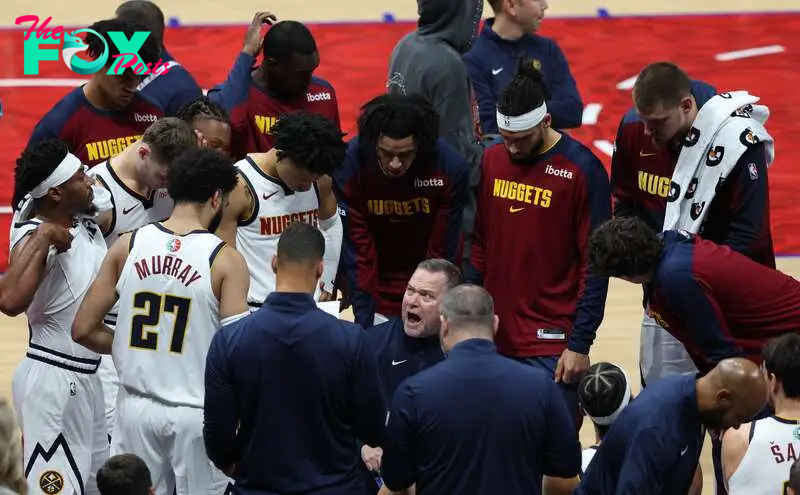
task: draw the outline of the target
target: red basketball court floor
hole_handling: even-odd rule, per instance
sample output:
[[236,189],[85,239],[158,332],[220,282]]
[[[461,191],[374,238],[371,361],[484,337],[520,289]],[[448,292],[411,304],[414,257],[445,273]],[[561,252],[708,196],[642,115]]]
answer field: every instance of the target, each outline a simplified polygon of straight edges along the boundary
[[[800,74],[800,13],[788,14],[765,14],[566,19],[548,19],[541,34],[556,38],[567,57],[585,103],[600,113],[571,134],[592,148],[607,164],[618,121],[630,105],[631,80],[646,63],[668,59],[684,67],[694,77],[715,85],[722,91],[745,89],[762,98],[772,111],[768,126],[776,141],[776,160],[770,171],[772,222],[777,252],[784,254],[800,253],[800,219],[794,202],[800,189],[800,138],[797,134],[800,117]],[[396,40],[415,27],[409,23],[356,23],[311,25],[320,48],[322,64],[317,74],[331,81],[339,96],[343,125],[352,134],[359,106],[384,90],[388,59]],[[12,194],[14,161],[38,119],[68,90],[69,81],[46,80],[78,78],[59,61],[42,63],[39,76],[23,76],[22,30],[0,31],[3,64],[0,68],[0,95],[6,112],[0,120],[0,134],[5,138],[0,149],[0,205],[8,205]],[[245,27],[219,27],[184,27],[167,30],[167,44],[172,54],[191,71],[205,89],[223,80],[242,45]],[[9,214],[0,214],[0,272],[5,268]],[[740,51],[751,49],[776,53],[748,57]]]

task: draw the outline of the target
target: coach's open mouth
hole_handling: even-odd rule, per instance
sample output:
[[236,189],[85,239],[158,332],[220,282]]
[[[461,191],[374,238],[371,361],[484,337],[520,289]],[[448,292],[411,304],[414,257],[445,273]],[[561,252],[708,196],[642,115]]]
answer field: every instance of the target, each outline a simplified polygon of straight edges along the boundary
[[420,316],[408,310],[407,315],[407,319],[406,317],[407,322],[413,324],[417,324],[421,322],[422,321]]

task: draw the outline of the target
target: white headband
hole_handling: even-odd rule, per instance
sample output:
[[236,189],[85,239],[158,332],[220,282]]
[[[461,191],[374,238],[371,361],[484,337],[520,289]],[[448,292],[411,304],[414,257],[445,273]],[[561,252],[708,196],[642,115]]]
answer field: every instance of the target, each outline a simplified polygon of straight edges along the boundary
[[542,105],[527,113],[517,116],[508,116],[504,115],[498,110],[496,114],[497,125],[499,129],[509,132],[519,132],[528,130],[541,123],[547,114],[547,107],[546,103],[542,103]]
[[589,416],[592,421],[597,425],[606,426],[611,425],[616,419],[622,411],[629,403],[632,395],[630,385],[627,375],[622,367],[616,366],[622,373],[625,378],[625,384],[626,386],[623,398],[618,408],[610,415],[602,417]]
[[36,187],[31,190],[30,195],[35,199],[39,199],[45,196],[50,189],[61,185],[69,180],[74,174],[80,170],[83,166],[79,158],[69,152],[62,161],[50,175]]

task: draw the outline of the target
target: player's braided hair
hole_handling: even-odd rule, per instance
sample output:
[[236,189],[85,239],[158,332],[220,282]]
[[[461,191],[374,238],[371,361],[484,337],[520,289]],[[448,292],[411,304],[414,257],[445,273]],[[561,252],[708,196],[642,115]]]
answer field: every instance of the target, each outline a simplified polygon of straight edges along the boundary
[[[131,39],[137,31],[148,31],[146,27],[127,21],[120,19],[109,19],[99,21],[88,27],[102,36],[106,42],[105,46],[103,40],[91,33],[86,33],[85,43],[89,46],[87,50],[88,55],[95,59],[102,55],[103,51],[107,44],[109,51],[109,57],[105,67],[107,67],[113,64],[118,60],[113,57],[120,54],[119,48],[112,41],[108,33],[111,32],[122,32],[127,39]],[[159,41],[153,36],[148,36],[140,49],[139,47],[138,54],[142,63],[147,64],[156,64],[160,58],[161,52],[161,47]]]
[[[621,368],[614,364],[606,362],[599,362],[590,367],[580,381],[578,389],[581,406],[587,415],[594,417],[606,417],[611,415],[619,408],[623,401],[629,386],[625,375]],[[611,425],[595,425],[603,435]]]
[[49,176],[58,166],[69,153],[69,149],[65,143],[55,138],[34,143],[27,147],[16,161],[14,190],[12,202],[15,208],[19,207],[20,203],[26,195]]
[[225,194],[230,193],[236,186],[238,182],[238,172],[231,159],[211,148],[193,148],[183,153],[175,159],[167,174],[167,189],[170,196],[176,203],[206,203],[218,190]]
[[203,96],[186,103],[177,111],[177,117],[191,124],[198,120],[214,120],[226,123],[229,123],[229,118],[226,111],[217,103],[205,96]]
[[305,111],[298,111],[281,117],[272,128],[271,132],[275,138],[274,146],[277,150],[278,160],[288,158],[296,165],[313,173],[324,175],[330,175],[343,164],[346,152],[347,145],[343,139],[344,135],[335,123],[323,116]]
[[656,268],[662,251],[662,244],[659,235],[642,220],[634,217],[620,217],[608,221],[597,227],[590,237],[588,245],[589,255],[589,265],[594,275],[605,277],[634,276],[644,275],[649,273]]
[[412,136],[417,147],[417,157],[422,161],[430,159],[435,153],[436,143],[439,137],[439,116],[433,106],[424,98],[418,95],[384,94],[374,98],[362,106],[358,124],[360,153],[374,154],[377,141],[382,134],[393,139],[401,139]]
[[540,106],[546,101],[550,99],[550,94],[544,82],[542,74],[535,66],[533,61],[520,59],[517,72],[509,84],[501,94],[497,104],[499,113],[509,116],[518,116],[527,113]]

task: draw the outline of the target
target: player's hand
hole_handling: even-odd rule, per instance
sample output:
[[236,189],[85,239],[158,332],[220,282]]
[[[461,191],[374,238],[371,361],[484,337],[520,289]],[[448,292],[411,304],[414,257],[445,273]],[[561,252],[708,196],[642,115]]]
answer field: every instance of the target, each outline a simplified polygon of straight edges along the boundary
[[564,383],[569,384],[578,381],[585,372],[589,368],[590,362],[588,355],[581,354],[567,349],[563,351],[558,361],[555,373],[555,379],[556,383]]
[[334,296],[332,292],[327,292],[325,289],[325,285],[323,281],[320,281],[319,286],[320,291],[320,295],[318,299],[319,302],[325,302],[332,301],[334,300]]
[[38,234],[45,237],[49,242],[56,249],[57,253],[62,253],[70,249],[73,237],[69,230],[60,225],[49,222],[43,222],[37,229]]
[[361,451],[362,459],[369,470],[375,472],[379,471],[381,465],[382,455],[382,449],[379,447],[373,448],[367,445],[363,445]]
[[277,20],[276,16],[270,12],[259,12],[255,14],[252,22],[247,31],[244,44],[243,51],[244,52],[255,57],[260,53],[262,47],[263,39],[261,31],[264,24],[270,25]]

